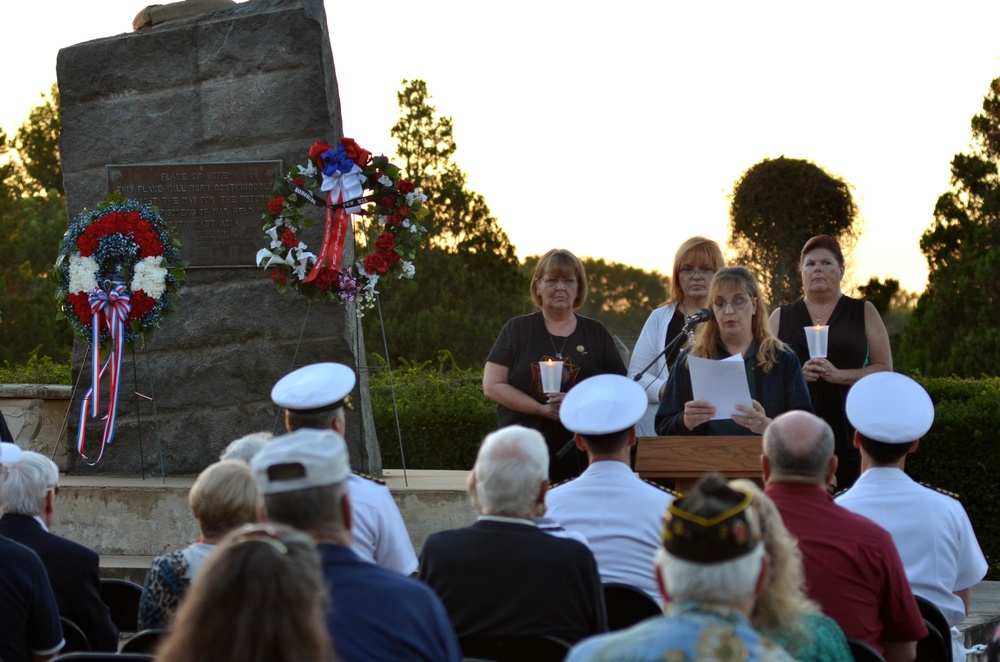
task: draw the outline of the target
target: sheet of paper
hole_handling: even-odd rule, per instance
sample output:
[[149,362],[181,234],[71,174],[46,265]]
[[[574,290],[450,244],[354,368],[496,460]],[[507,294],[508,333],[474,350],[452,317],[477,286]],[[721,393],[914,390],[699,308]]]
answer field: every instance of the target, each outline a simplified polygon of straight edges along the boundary
[[734,406],[738,404],[752,408],[752,400],[746,375],[743,357],[737,354],[722,360],[707,359],[688,355],[688,360],[694,399],[708,401],[717,409],[713,420],[729,419],[732,415],[740,413]]

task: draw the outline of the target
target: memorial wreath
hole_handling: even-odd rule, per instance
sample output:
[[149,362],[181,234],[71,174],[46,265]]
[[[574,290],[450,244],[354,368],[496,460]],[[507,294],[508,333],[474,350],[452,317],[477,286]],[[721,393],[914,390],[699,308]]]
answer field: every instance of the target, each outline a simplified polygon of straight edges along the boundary
[[[68,319],[73,329],[90,343],[92,354],[92,384],[82,404],[77,448],[82,455],[87,406],[91,405],[93,418],[99,414],[100,378],[108,371],[111,384],[109,406],[102,447],[113,440],[121,366],[125,345],[147,335],[176,313],[176,295],[185,275],[185,264],[180,258],[180,244],[174,237],[174,229],[167,226],[155,208],[130,199],[122,199],[117,191],[92,210],[85,210],[76,217],[65,234],[56,264],[58,317]],[[101,350],[106,349],[103,364],[101,360]]]
[[[348,137],[335,146],[317,141],[311,148],[306,164],[293,166],[289,173],[275,183],[274,193],[262,215],[268,245],[257,252],[256,264],[265,269],[281,294],[290,288],[310,298],[320,294],[333,301],[358,303],[358,316],[375,304],[380,278],[413,278],[415,271],[414,254],[428,231],[420,223],[428,216],[427,197],[401,176],[401,170],[384,156],[374,157]],[[348,234],[350,213],[374,217],[375,222],[365,231],[370,250],[352,266],[342,266],[344,246]],[[301,239],[302,230],[313,222],[302,210],[306,204],[324,208],[326,213],[323,239],[318,253],[313,253]]]

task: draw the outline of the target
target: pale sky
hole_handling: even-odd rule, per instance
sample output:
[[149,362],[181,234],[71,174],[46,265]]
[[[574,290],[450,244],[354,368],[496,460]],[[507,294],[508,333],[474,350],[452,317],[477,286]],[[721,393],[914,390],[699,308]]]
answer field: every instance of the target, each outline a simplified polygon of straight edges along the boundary
[[[396,94],[403,78],[424,78],[439,112],[454,117],[458,163],[484,198],[522,257],[560,246],[579,254],[668,272],[677,246],[691,234],[703,234],[724,244],[728,231],[728,197],[741,172],[763,159],[781,156],[808,159],[853,184],[866,230],[853,257],[856,279],[896,277],[909,290],[923,290],[927,264],[919,249],[919,235],[930,226],[935,199],[948,188],[951,157],[970,148],[970,119],[979,110],[991,80],[1000,75],[1000,2],[980,0],[920,4],[900,1],[790,2],[682,2],[623,0],[611,3],[509,0],[501,3],[432,0],[367,3],[325,0],[346,134],[376,153],[393,153],[389,132],[397,113]],[[131,20],[147,3],[121,0],[61,3],[58,16],[43,20],[32,3],[4,1],[0,7],[0,23],[10,26],[0,48],[7,69],[0,104],[0,124],[10,136],[55,79],[56,52],[62,47],[131,30]]]

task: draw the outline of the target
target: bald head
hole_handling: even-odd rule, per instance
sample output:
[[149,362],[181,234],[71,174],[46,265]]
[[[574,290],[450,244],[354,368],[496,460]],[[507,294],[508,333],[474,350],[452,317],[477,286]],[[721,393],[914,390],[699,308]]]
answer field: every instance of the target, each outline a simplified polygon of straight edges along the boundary
[[814,483],[822,486],[826,484],[834,454],[834,438],[832,430],[826,422],[811,413],[795,410],[778,416],[766,428],[763,438],[763,450],[766,461],[767,482],[799,482]]

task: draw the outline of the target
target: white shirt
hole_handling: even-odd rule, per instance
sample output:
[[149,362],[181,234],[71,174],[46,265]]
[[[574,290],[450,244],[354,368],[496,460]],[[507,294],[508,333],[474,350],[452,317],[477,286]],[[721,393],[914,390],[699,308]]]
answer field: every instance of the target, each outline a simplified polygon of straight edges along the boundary
[[404,575],[409,575],[416,571],[418,563],[414,549],[400,511],[387,487],[375,481],[352,473],[349,478],[349,490],[351,501],[353,521],[352,528],[352,550],[362,558]]
[[[665,342],[668,326],[677,308],[674,302],[653,310],[644,325],[631,356],[627,376],[632,378],[648,365],[665,347]],[[670,375],[665,356],[660,356],[638,382],[646,390],[648,402],[647,410],[642,419],[636,424],[637,436],[656,436],[655,425],[655,417],[659,402],[659,391]]]
[[655,580],[654,555],[661,543],[662,517],[673,496],[669,493],[642,480],[625,463],[617,461],[593,462],[579,477],[551,489],[546,495],[547,517],[557,522],[568,531],[575,531],[583,535],[597,562],[602,582],[627,584],[641,589],[662,605],[662,599]]
[[876,522],[891,534],[898,550],[914,594],[935,604],[954,628],[966,619],[964,603],[954,592],[972,587],[985,577],[988,566],[965,510],[956,499],[916,483],[902,470],[889,467],[874,467],[865,471],[851,488],[836,498],[837,504]]

